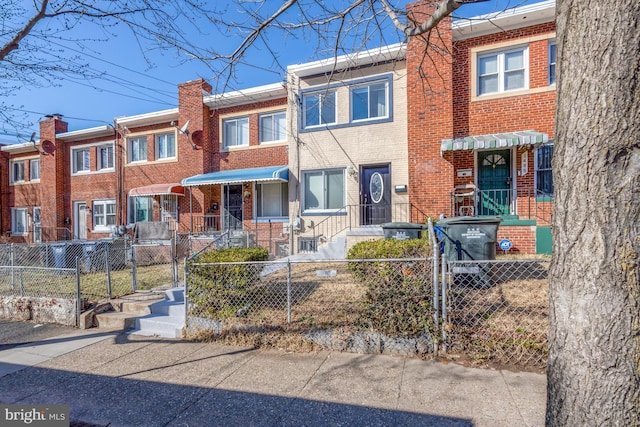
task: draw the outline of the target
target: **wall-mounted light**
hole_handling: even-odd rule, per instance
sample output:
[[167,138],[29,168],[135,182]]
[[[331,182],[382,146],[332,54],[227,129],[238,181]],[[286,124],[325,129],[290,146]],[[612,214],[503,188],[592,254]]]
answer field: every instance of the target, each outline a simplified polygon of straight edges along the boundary
[[347,168],[347,172],[350,177],[355,178],[357,177],[357,172],[354,166],[353,165],[349,165]]

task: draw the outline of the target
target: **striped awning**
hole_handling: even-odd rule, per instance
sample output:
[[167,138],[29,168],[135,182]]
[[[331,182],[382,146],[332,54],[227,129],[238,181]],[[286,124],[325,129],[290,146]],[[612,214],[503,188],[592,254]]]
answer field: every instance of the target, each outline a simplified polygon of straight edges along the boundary
[[506,148],[516,146],[539,144],[544,143],[548,141],[548,135],[544,133],[529,130],[527,131],[522,131],[505,133],[474,136],[452,139],[445,139],[441,141],[441,152],[447,151],[485,149],[498,148]]
[[206,185],[229,184],[235,184],[247,182],[288,182],[288,166],[276,166],[257,168],[238,169],[214,172],[198,175],[192,177],[186,178],[181,181],[181,186],[195,186]]
[[176,183],[165,183],[161,184],[153,184],[145,186],[139,187],[134,188],[130,190],[129,195],[136,197],[150,196],[161,195],[184,195],[184,188],[180,184]]

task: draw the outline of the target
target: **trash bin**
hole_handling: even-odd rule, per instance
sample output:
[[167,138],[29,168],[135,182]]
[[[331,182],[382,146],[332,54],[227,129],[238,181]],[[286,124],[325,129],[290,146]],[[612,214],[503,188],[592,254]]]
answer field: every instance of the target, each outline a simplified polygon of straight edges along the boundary
[[66,243],[59,243],[50,245],[51,251],[53,255],[53,266],[56,268],[72,268],[67,266],[67,247]]
[[[495,260],[496,254],[497,231],[502,218],[493,216],[479,217],[470,217],[466,216],[449,218],[438,221],[438,226],[442,228],[442,233],[444,237],[444,252],[448,261],[470,261]],[[453,266],[454,282],[461,283],[485,286],[491,286],[490,267],[487,263],[468,262],[470,263],[459,263]]]
[[423,224],[410,223],[406,222],[391,222],[389,223],[382,224],[382,228],[384,233],[385,238],[390,239],[392,238],[398,240],[416,239],[421,237],[421,232],[428,227]]

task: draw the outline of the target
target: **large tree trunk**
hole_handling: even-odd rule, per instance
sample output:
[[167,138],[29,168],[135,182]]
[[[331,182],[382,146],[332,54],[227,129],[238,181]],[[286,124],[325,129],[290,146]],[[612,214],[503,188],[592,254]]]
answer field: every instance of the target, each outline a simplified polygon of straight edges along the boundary
[[555,204],[553,223],[553,259],[550,276],[550,342],[548,366],[548,393],[547,426],[640,426],[640,83],[640,2],[636,0],[557,0],[558,76],[554,162]]

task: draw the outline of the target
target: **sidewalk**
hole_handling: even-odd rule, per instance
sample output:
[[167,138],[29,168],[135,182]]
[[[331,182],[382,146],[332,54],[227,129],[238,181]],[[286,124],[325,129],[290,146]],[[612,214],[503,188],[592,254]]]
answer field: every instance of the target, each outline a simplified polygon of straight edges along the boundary
[[103,426],[246,426],[324,426],[328,425],[359,426],[543,426],[546,400],[546,381],[544,375],[468,368],[458,365],[379,355],[363,355],[325,351],[317,353],[289,353],[128,335],[116,332],[105,333],[88,330],[26,346],[0,351],[0,403],[70,404],[71,419]]

